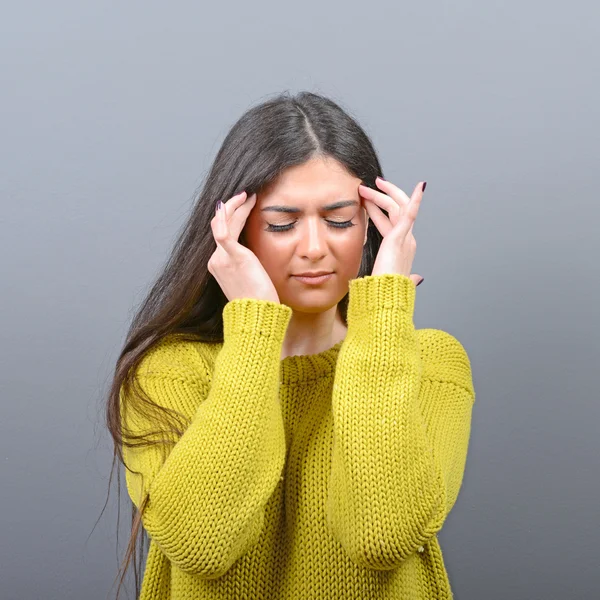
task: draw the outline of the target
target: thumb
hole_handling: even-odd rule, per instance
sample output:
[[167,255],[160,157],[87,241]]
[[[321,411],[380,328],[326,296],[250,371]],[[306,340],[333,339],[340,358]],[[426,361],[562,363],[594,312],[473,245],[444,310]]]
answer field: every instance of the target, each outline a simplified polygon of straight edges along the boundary
[[408,277],[414,282],[415,286],[417,286],[424,281],[424,277],[421,276],[417,274],[412,274]]

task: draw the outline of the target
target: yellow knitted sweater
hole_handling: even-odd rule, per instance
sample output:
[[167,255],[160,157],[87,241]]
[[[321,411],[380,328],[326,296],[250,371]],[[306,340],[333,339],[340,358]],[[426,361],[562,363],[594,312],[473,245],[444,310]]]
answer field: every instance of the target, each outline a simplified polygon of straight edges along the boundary
[[[150,539],[140,598],[144,600],[207,600],[448,599],[453,597],[437,535],[456,500],[463,478],[470,435],[472,408],[475,398],[469,359],[461,343],[449,333],[434,329],[415,330],[413,317],[416,289],[412,281],[403,275],[389,274],[356,278],[349,282],[348,329],[344,340],[319,354],[280,357],[292,309],[285,304],[245,298],[228,302],[223,310],[224,342],[219,344],[178,340],[176,334],[166,337],[146,354],[136,373],[136,379],[154,402],[184,414],[190,420],[182,436],[162,455],[158,446],[123,450],[127,465],[144,477],[126,471],[127,490],[136,507],[149,492],[143,523]],[[134,432],[156,430],[156,425],[129,409],[121,393],[122,422]]]

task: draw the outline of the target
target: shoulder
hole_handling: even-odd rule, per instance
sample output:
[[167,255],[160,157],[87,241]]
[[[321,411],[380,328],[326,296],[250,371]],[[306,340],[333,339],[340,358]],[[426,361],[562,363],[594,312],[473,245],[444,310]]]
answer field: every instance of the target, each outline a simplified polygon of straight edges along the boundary
[[176,379],[184,379],[189,382],[207,382],[210,378],[210,368],[202,350],[203,343],[184,339],[179,334],[170,334],[162,338],[147,350],[140,362],[136,371],[136,377],[154,377]]
[[474,396],[471,365],[470,359],[464,346],[455,336],[443,330],[428,328],[416,330],[418,339],[421,357],[424,367],[424,375],[433,380],[453,383],[466,389]]
[[469,363],[469,358],[463,344],[453,335],[445,331],[438,329],[427,328],[416,330],[422,355],[437,362],[448,363],[448,362],[455,363],[457,362],[462,364]]

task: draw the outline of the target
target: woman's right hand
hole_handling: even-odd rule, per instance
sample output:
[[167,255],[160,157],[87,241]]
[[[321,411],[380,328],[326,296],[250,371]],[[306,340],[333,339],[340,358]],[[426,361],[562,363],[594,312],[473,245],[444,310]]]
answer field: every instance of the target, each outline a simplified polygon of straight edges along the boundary
[[255,254],[237,241],[249,214],[256,202],[256,192],[246,200],[247,193],[243,191],[222,204],[211,221],[213,236],[217,244],[217,248],[208,261],[208,270],[215,278],[229,301],[238,298],[252,298],[280,302],[278,295],[270,278]]

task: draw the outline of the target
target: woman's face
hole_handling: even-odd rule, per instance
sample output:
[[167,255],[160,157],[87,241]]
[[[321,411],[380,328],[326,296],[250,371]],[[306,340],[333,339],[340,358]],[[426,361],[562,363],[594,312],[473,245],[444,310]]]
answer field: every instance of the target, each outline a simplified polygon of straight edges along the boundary
[[[368,223],[367,212],[362,206],[358,190],[361,180],[348,173],[340,163],[331,158],[318,158],[288,169],[256,195],[257,201],[247,220],[242,235],[248,248],[254,252],[273,282],[281,302],[300,312],[321,312],[337,304],[348,291],[348,281],[358,276]],[[322,270],[334,273],[329,279],[319,284],[306,284],[293,275]],[[342,202],[346,205],[331,208],[326,206]]]

